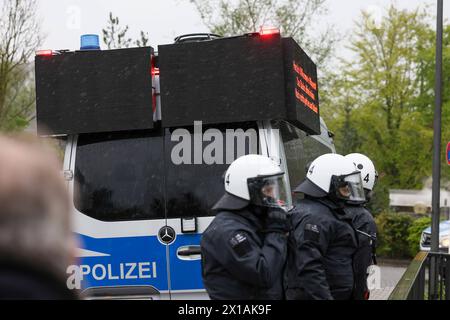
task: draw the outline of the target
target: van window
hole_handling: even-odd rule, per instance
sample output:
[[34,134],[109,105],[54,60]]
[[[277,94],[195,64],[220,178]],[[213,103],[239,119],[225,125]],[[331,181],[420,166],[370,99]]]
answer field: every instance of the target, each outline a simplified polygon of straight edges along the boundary
[[[200,140],[199,148],[195,146],[194,137],[194,127],[166,130],[166,178],[167,188],[166,192],[167,206],[167,215],[168,219],[187,217],[202,217],[215,215],[211,209],[214,205],[224,194],[224,175],[230,164],[239,157],[248,154],[259,154],[259,142],[257,124],[252,122],[232,125],[215,125],[202,128],[203,137],[197,135],[197,145]],[[183,137],[190,141],[184,141],[187,148],[181,151]],[[215,149],[213,143],[217,143]],[[192,148],[188,149],[189,144]]]
[[121,221],[161,219],[165,219],[164,204],[163,138],[161,133],[137,132],[131,133],[98,134],[80,135],[76,152],[74,203],[77,210],[95,219],[108,222]]
[[308,135],[303,131],[288,123],[283,121],[277,121],[273,123],[274,128],[280,130],[280,134],[283,142],[290,181],[292,190],[296,188],[305,178],[308,167],[311,162],[321,155],[334,152],[333,150],[313,137]]

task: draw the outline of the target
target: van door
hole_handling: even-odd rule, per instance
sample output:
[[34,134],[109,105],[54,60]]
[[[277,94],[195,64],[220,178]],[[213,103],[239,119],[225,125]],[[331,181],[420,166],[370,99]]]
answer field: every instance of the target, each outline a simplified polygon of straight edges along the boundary
[[81,275],[79,280],[88,298],[99,298],[104,296],[121,298],[126,297],[160,299],[169,299],[169,280],[167,268],[168,247],[157,234],[166,226],[165,203],[163,137],[162,132],[146,132],[94,134],[81,135],[75,140],[72,154],[71,169],[74,173],[74,180],[68,185],[74,201],[74,229],[79,239],[79,262],[75,267]]
[[167,226],[176,233],[176,238],[169,246],[170,281],[171,299],[208,299],[202,280],[200,246],[201,236],[214,218],[214,213],[211,209],[214,205],[224,194],[224,175],[230,164],[239,157],[248,154],[260,154],[260,141],[256,122],[240,124],[167,129],[165,137],[165,150],[166,194]]

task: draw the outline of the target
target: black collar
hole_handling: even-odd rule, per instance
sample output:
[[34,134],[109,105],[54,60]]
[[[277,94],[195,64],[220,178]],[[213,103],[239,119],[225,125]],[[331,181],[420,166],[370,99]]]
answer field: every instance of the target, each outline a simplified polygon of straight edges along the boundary
[[[0,274],[15,276],[20,278],[29,279],[29,281],[40,284],[47,288],[57,296],[60,300],[77,300],[79,296],[79,292],[75,290],[70,290],[67,288],[65,276],[57,274],[48,270],[43,266],[34,264],[32,262],[21,259],[8,256],[8,259],[0,259]],[[26,288],[24,288],[25,292]]]
[[342,220],[353,220],[353,217],[354,213],[350,210],[345,210],[345,208],[347,207],[336,204],[335,202],[328,198],[323,198],[319,199],[316,199],[316,200],[330,209],[336,217],[337,219]]

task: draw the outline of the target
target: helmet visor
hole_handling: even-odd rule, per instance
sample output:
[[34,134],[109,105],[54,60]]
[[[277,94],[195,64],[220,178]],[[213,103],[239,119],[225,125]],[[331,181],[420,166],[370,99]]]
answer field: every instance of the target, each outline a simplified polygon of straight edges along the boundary
[[248,184],[250,195],[250,200],[252,204],[259,206],[282,209],[287,212],[292,209],[292,198],[289,193],[287,184],[283,173],[283,175],[272,176],[268,177],[261,177],[253,178],[248,180]]
[[359,172],[356,172],[349,175],[337,177],[335,180],[335,186],[336,196],[341,199],[349,203],[363,203],[367,201],[365,195],[362,181],[361,176]]

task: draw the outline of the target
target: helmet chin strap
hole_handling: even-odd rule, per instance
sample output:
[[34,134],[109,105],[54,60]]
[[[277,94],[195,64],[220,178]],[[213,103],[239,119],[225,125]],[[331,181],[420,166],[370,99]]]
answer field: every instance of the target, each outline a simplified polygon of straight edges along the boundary
[[345,207],[346,203],[346,201],[338,196],[339,191],[340,193],[339,189],[332,186],[328,195],[327,198],[331,201],[337,206],[341,208]]
[[329,193],[326,198],[330,201],[335,205],[340,208],[344,208],[346,205],[346,204],[345,200],[341,199],[336,195],[333,193]]
[[347,205],[346,201],[338,198],[334,199],[336,200],[332,200],[336,205],[338,207],[342,209],[346,207]]

